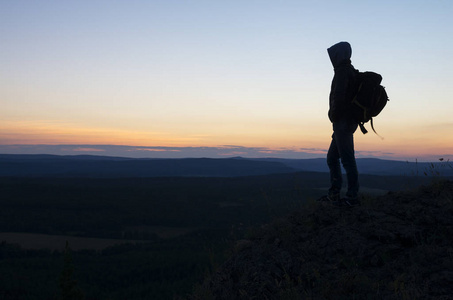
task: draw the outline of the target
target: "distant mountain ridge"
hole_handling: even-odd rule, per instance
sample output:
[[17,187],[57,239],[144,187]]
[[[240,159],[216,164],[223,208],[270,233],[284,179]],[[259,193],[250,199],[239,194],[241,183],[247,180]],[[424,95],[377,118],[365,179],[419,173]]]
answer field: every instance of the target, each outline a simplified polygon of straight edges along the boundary
[[93,177],[100,178],[139,177],[195,177],[199,176],[210,177],[232,177],[296,172],[294,169],[280,162],[231,159],[192,158],[182,159],[139,159],[99,156],[65,156],[43,155],[0,155],[0,176],[39,177],[48,177],[52,176],[61,177]]
[[[357,163],[358,169],[360,174],[381,175],[414,176],[421,176],[425,175],[429,176],[434,175],[453,176],[453,163],[448,161],[430,162],[412,162],[388,160],[373,158],[358,158]],[[325,158],[305,159],[277,159],[269,158],[267,159],[258,159],[260,160],[280,162],[299,171],[305,171],[328,172],[328,167]]]
[[[68,156],[48,155],[44,154],[38,155],[22,155],[0,154],[0,176],[6,176],[33,177],[37,176],[80,177],[103,177],[107,178],[130,177],[175,177],[179,176],[230,177],[262,175],[305,171],[314,172],[328,172],[328,167],[324,158],[307,159],[247,158],[238,157],[218,159],[210,158],[162,159],[116,157],[84,155]],[[380,175],[417,176],[430,175],[453,176],[453,168],[450,162],[426,163],[415,163],[367,158],[357,160],[358,167],[360,174]]]

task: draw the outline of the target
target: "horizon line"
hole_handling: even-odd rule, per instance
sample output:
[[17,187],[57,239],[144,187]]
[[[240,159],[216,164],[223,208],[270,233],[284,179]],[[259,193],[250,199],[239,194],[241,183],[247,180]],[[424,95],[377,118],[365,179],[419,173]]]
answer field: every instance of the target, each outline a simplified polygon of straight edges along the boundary
[[[58,155],[63,156],[85,155],[128,158],[166,158],[170,159],[175,158],[232,158],[237,157],[253,159],[259,158],[298,159],[303,159],[326,158],[327,153],[327,149],[317,148],[289,147],[274,148],[268,147],[250,147],[235,145],[201,146],[139,146],[123,145],[101,144],[14,144],[0,145],[0,154]],[[359,151],[356,152],[356,159],[371,158],[386,160],[421,162],[453,161],[453,155],[449,154],[440,155],[434,154],[415,156],[407,156],[400,154],[388,152],[374,151]]]

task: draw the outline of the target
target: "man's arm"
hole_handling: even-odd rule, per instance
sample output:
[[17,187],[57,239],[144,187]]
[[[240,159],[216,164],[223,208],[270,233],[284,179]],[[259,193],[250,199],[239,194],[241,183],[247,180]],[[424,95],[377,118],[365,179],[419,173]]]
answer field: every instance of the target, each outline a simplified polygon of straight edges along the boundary
[[346,108],[347,110],[347,92],[350,81],[348,74],[348,68],[338,68],[335,72],[334,78],[333,80],[335,84],[332,86],[330,106],[329,117],[332,122],[336,122],[340,120],[340,119],[344,114]]

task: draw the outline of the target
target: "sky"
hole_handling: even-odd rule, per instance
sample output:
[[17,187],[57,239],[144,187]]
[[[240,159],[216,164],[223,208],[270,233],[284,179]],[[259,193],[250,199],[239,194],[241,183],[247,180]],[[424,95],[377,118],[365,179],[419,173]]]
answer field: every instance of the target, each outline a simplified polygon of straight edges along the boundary
[[407,160],[453,159],[453,64],[451,56],[453,52],[453,0],[372,1],[251,1],[179,0],[117,1],[111,0],[47,1],[0,0],[0,153],[88,154],[151,157],[218,157],[231,156],[308,158],[325,156],[332,135],[332,127],[327,115],[329,94],[333,71],[326,49],[339,41],[348,41],[353,47],[352,64],[361,71],[373,71],[381,74],[390,100],[384,110],[375,120],[375,127],[382,139],[371,131],[365,136],[358,130],[354,136],[357,156]]

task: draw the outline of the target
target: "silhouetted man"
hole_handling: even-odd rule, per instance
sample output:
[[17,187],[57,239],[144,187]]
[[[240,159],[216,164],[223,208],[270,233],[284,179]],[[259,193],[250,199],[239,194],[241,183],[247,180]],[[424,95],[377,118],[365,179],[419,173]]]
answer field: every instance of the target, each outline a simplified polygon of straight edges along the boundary
[[[359,187],[358,174],[354,151],[353,135],[359,125],[354,119],[351,106],[356,84],[356,71],[351,63],[352,48],[348,42],[340,42],[327,49],[331,61],[334,68],[334,76],[332,81],[329,99],[329,109],[328,116],[333,125],[333,132],[332,139],[327,156],[327,163],[329,167],[331,186],[327,195],[318,200],[324,201],[327,200],[332,202],[335,206],[344,206],[349,207],[359,205],[358,194]],[[345,198],[340,198],[340,194],[342,186],[342,176],[340,160],[346,172],[348,184],[347,194]]]

